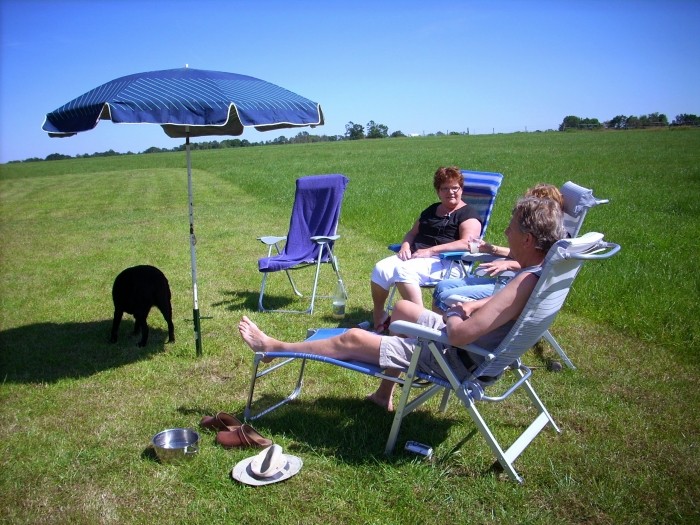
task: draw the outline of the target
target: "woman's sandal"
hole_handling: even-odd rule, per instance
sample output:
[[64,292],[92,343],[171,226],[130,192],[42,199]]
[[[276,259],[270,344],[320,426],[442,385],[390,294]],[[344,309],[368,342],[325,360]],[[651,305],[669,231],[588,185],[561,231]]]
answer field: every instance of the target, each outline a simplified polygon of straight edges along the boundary
[[386,332],[388,332],[390,324],[391,324],[391,316],[388,316],[382,323],[375,327],[374,332],[377,334],[382,334]]
[[220,431],[232,430],[235,428],[241,427],[243,423],[234,416],[224,412],[220,412],[213,416],[204,416],[200,422],[200,427],[212,430],[222,430]]
[[240,427],[236,427],[230,430],[222,431],[218,432],[216,438],[216,442],[225,448],[233,448],[256,447],[263,448],[271,446],[273,444],[272,440],[266,438],[261,435],[251,426],[243,423]]

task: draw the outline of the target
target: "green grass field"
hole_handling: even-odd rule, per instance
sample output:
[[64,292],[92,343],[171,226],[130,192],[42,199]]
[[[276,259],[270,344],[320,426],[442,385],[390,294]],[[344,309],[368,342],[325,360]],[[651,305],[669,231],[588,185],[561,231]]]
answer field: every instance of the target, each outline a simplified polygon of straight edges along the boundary
[[[700,130],[669,130],[652,132],[550,133],[393,139],[201,151],[192,153],[203,358],[194,357],[187,190],[184,152],[0,165],[0,442],[0,522],[13,523],[356,523],[402,523],[431,518],[438,523],[690,523],[700,519],[698,390],[699,278],[695,266],[700,214]],[[329,301],[320,298],[315,315],[260,314],[256,310],[260,279],[256,260],[265,254],[256,236],[286,233],[297,176],[340,172],[350,177],[336,249],[350,294],[344,327],[370,318],[369,273],[390,242],[398,240],[423,208],[435,200],[430,181],[437,165],[504,173],[488,239],[500,244],[515,199],[534,183],[575,181],[612,202],[589,212],[584,230],[601,232],[624,248],[613,260],[586,264],[552,331],[579,369],[552,374],[544,367],[555,355],[546,345],[526,355],[526,362],[537,367],[532,382],[563,432],[544,431],[515,463],[526,484],[508,483],[466,413],[454,401],[444,415],[433,406],[409,417],[398,440],[414,439],[433,445],[437,458],[429,465],[401,453],[387,459],[382,453],[392,418],[363,399],[376,384],[369,378],[314,364],[299,401],[256,422],[256,428],[305,462],[301,474],[284,483],[256,489],[235,484],[227,476],[234,464],[254,451],[220,449],[209,432],[203,432],[200,456],[183,465],[162,465],[153,460],[147,445],[155,432],[175,426],[196,426],[202,415],[223,411],[242,415],[252,356],[237,334],[236,324],[244,313],[276,337],[300,340],[312,326],[334,326]],[[147,348],[137,348],[130,316],[123,322],[118,345],[107,344],[112,315],[111,284],[123,267],[152,263],[165,271],[172,288],[177,343],[165,346],[166,326],[156,309],[150,315],[151,336]],[[516,434],[528,420],[519,398],[498,406],[486,406],[483,411],[499,438]],[[281,276],[270,290],[281,305],[292,300]],[[334,283],[326,279],[323,292],[331,293]]]

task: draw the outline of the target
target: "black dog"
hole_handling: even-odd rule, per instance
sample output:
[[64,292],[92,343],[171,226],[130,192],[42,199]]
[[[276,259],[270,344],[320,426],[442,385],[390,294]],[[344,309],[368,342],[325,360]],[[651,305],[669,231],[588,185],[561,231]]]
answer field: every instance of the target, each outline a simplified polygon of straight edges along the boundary
[[114,306],[114,317],[111,335],[111,342],[116,342],[120,323],[124,312],[131,314],[135,317],[134,335],[141,332],[141,339],[137,346],[143,347],[147,344],[148,334],[147,317],[152,307],[156,306],[161,312],[168,326],[169,337],[167,343],[175,342],[172,318],[171,295],[168,281],[164,274],[156,267],[144,265],[124,269],[115,279],[112,291]]

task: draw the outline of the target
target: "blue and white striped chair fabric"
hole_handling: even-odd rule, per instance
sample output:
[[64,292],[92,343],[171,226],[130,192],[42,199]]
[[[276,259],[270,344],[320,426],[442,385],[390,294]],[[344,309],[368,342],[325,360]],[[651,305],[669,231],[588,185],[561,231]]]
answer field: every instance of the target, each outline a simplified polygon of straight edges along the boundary
[[464,178],[464,185],[462,197],[463,201],[474,207],[481,217],[482,223],[482,228],[481,235],[483,236],[487,229],[498,192],[502,183],[503,175],[499,173],[462,170]]

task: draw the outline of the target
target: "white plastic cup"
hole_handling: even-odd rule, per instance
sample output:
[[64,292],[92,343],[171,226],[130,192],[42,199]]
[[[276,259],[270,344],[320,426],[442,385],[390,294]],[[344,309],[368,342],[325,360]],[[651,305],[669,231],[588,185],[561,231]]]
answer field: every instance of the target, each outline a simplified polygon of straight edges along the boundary
[[478,254],[479,252],[479,247],[481,243],[481,239],[476,239],[469,242],[469,250],[471,254]]

